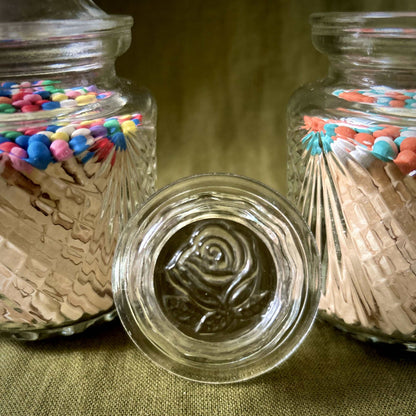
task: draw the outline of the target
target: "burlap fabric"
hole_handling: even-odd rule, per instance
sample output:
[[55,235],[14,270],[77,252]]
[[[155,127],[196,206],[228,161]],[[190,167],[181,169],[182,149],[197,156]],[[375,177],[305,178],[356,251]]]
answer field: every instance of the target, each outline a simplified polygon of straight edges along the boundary
[[413,416],[416,412],[416,354],[400,353],[394,349],[378,347],[353,340],[325,324],[317,322],[311,334],[293,356],[276,370],[251,381],[229,385],[208,385],[186,381],[170,374],[152,364],[130,341],[118,321],[76,336],[33,343],[0,342],[0,415],[9,416],[69,415],[73,416],[94,415],[124,416],[129,415],[152,416],[217,416],[340,415],[394,415]]

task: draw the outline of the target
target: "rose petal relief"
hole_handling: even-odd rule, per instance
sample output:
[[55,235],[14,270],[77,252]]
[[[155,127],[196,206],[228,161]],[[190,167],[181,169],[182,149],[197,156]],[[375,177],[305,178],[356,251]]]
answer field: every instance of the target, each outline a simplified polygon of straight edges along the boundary
[[170,239],[162,251],[157,262],[155,283],[156,293],[164,312],[173,324],[189,335],[197,338],[202,337],[217,338],[226,333],[228,337],[234,332],[240,334],[253,328],[259,321],[267,308],[271,295],[269,278],[274,267],[271,256],[261,239],[249,228],[233,221],[211,219],[196,222],[183,228]]

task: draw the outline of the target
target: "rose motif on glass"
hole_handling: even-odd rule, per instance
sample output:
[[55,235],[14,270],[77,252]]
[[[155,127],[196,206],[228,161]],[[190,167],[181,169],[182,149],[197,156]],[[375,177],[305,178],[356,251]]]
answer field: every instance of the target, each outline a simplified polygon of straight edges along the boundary
[[[218,334],[224,331],[230,332],[243,330],[261,320],[261,316],[267,306],[270,296],[269,290],[265,290],[267,284],[263,275],[271,272],[272,262],[264,245],[254,233],[246,227],[232,221],[206,220],[187,227],[175,236],[184,241],[175,252],[164,255],[163,282],[159,278],[158,289],[164,310],[169,319],[191,335]],[[159,267],[159,275],[163,271]]]

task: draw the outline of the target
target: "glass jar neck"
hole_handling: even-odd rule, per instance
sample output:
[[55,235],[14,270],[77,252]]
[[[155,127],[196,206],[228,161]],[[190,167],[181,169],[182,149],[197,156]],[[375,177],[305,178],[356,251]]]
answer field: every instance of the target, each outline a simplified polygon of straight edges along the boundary
[[[111,79],[115,77],[115,60],[120,51],[120,43],[118,38],[91,38],[46,40],[41,42],[27,40],[23,41],[11,42],[9,47],[1,47],[2,59],[0,66],[0,81],[15,81],[51,79],[58,79],[66,83],[76,84],[80,83],[99,83],[111,86]],[[127,46],[131,40],[127,39]]]
[[363,85],[385,85],[397,88],[413,88],[416,77],[416,56],[413,52],[416,47],[416,13],[328,13],[311,15],[313,43],[317,50],[327,55],[330,62],[329,76],[332,81],[346,82],[350,84]]
[[19,83],[25,81],[52,80],[58,80],[64,84],[70,86],[81,86],[87,84],[98,84],[102,85],[102,80],[107,84],[111,85],[111,79],[115,77],[115,72],[114,61],[108,62],[97,61],[93,62],[77,61],[67,65],[61,64],[51,65],[47,67],[34,63],[27,65],[24,72],[16,72],[16,68],[13,64],[0,66],[0,81],[11,81]]
[[355,59],[350,56],[329,56],[329,64],[328,77],[330,81],[335,83],[353,85],[357,87],[369,87],[377,85],[383,85],[395,88],[414,88],[416,77],[416,61],[413,66],[407,67],[391,60],[386,59],[384,62],[368,61],[370,62],[363,62],[359,59]]
[[[43,17],[44,8],[40,9],[38,18],[33,20],[7,21],[0,20],[0,53],[2,57],[0,64],[0,80],[8,80],[12,81],[42,79],[69,79],[72,83],[81,81],[93,83],[100,81],[110,83],[115,74],[114,66],[116,58],[127,50],[131,41],[131,28],[133,21],[131,17],[120,15],[109,16],[92,8],[93,2],[89,0],[64,0],[73,5],[74,18],[69,18],[60,6],[64,2],[51,2],[57,6],[52,17],[47,14]],[[16,0],[28,5],[28,0]],[[44,1],[50,6],[51,0]]]

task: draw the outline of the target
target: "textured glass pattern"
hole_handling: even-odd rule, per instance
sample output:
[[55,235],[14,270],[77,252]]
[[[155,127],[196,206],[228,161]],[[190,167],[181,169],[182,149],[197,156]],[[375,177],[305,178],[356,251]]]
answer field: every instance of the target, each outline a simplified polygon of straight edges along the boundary
[[35,338],[42,334],[54,332],[70,333],[90,324],[92,320],[112,315],[113,305],[111,285],[111,269],[114,250],[121,228],[131,214],[146,197],[153,191],[155,178],[155,153],[154,128],[147,126],[142,126],[126,135],[126,149],[112,149],[104,158],[98,149],[92,158],[86,163],[75,157],[68,160],[52,164],[44,171],[33,169],[28,172],[15,170],[6,156],[1,158],[0,197],[0,304],[0,331],[22,337]]
[[[164,312],[171,321],[184,332],[196,338],[214,339],[228,337],[248,330],[260,322],[275,291],[276,285],[272,278],[276,273],[272,258],[266,247],[257,236],[248,229],[235,222],[215,220],[205,220],[186,227],[172,237],[164,247],[156,265],[155,280],[156,296],[160,301]],[[173,251],[170,257],[165,253]]]
[[[289,165],[291,198],[297,201],[297,205],[313,231],[324,262],[326,284],[320,303],[320,310],[328,319],[356,334],[386,340],[390,337],[408,342],[415,338],[416,321],[416,186],[414,178],[401,172],[395,163],[380,160],[364,149],[359,149],[350,141],[338,137],[325,149],[320,139],[321,152],[313,152],[305,149],[305,132],[299,131],[291,143]],[[304,168],[301,178],[295,161],[300,159]],[[358,126],[348,119],[350,129]],[[347,120],[338,120],[346,126]]]

